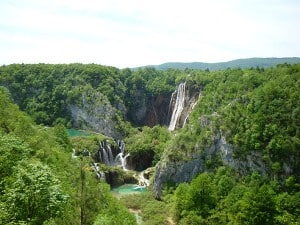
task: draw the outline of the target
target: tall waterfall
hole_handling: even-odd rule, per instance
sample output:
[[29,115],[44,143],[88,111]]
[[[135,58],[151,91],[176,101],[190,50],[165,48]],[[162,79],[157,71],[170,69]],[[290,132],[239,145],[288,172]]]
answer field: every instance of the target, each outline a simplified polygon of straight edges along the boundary
[[176,92],[177,92],[175,105],[173,110],[170,122],[168,129],[171,131],[175,130],[176,124],[184,108],[185,95],[185,91],[186,83],[180,83],[178,87]]

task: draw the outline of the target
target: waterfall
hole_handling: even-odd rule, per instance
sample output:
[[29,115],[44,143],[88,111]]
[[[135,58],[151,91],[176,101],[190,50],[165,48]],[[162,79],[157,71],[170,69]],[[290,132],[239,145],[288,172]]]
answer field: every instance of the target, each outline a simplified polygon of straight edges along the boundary
[[[120,140],[116,140],[116,145],[117,149],[113,148],[115,150],[112,150],[111,145],[105,141],[99,142],[100,149],[99,150],[96,156],[97,156],[98,161],[103,163],[107,165],[114,166],[120,166],[124,169],[122,170],[127,170],[126,166],[127,162],[126,164],[127,159],[130,155],[129,153],[125,155],[125,146],[124,142]],[[116,155],[115,157],[113,156]]]
[[107,144],[108,158],[110,166],[111,165],[114,163],[114,160],[111,148],[109,144]]
[[[169,127],[168,129],[171,131],[175,130],[176,125],[178,120],[179,120],[181,113],[184,107],[185,95],[185,89],[186,83],[180,83],[178,87],[176,92],[177,92],[176,100],[174,108],[172,114],[170,122]],[[173,98],[173,95],[172,96]]]
[[102,171],[100,171],[100,167],[99,167],[98,163],[93,162],[92,164],[91,162],[92,169],[93,169],[95,173],[97,178],[100,180],[100,179],[104,179],[105,181],[105,173]]
[[144,177],[144,172],[146,171],[141,171],[143,172],[140,172],[138,176],[139,177],[138,181],[139,179],[139,186],[146,186],[146,187],[150,185],[150,181]]
[[123,157],[124,153],[120,152],[122,153],[119,153],[116,157],[115,161],[117,165],[118,160],[121,164],[122,168],[122,169],[126,171],[127,170],[126,165],[126,160],[130,155],[129,153],[124,156],[126,157]]
[[121,140],[117,140],[116,142],[121,153],[122,151],[124,154],[125,148],[125,143]]
[[103,160],[104,164],[110,165],[110,164],[107,152],[105,148],[102,148],[102,150]]
[[117,144],[119,148],[120,153],[118,153],[115,159],[115,161],[116,165],[119,161],[120,162],[123,169],[123,170],[127,170],[126,165],[126,160],[130,155],[129,153],[124,156],[125,148],[125,143],[123,141],[119,140],[117,140]]
[[170,100],[169,105],[167,116],[167,118],[170,118],[170,114],[172,111],[172,105],[175,94],[176,96],[177,91],[174,91],[171,96]]

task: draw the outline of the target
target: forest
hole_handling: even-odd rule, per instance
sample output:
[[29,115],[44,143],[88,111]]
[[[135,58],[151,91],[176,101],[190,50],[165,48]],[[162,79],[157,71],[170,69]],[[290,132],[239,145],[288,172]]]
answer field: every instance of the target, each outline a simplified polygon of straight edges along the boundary
[[[63,224],[98,225],[120,225],[143,224],[147,225],[224,224],[264,225],[268,224],[289,225],[300,225],[300,64],[285,64],[267,68],[229,68],[215,71],[192,69],[176,69],[158,70],[152,67],[148,67],[131,70],[93,64],[22,64],[4,65],[0,67],[0,209],[0,224],[57,225]],[[126,183],[136,183],[133,173],[150,169],[149,184],[145,192],[115,197],[111,189]],[[174,130],[168,129],[171,111],[176,108],[174,95],[179,95],[179,85],[184,83],[186,94],[182,120],[177,122]],[[115,157],[118,149],[124,150],[120,158],[128,154],[127,171],[104,159],[104,146],[108,143]],[[80,130],[88,134],[73,136],[69,133],[71,129]],[[103,175],[99,179],[96,167],[95,162]]]

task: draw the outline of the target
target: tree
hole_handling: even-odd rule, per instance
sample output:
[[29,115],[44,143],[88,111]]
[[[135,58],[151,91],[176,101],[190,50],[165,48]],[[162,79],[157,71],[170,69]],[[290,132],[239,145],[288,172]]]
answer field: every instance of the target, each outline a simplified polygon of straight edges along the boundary
[[58,216],[63,213],[63,208],[68,197],[63,192],[60,185],[60,181],[55,177],[49,167],[38,162],[27,162],[17,166],[11,179],[12,181],[7,184],[4,197],[7,215],[6,222],[18,223],[25,222],[34,225],[39,225],[52,218]]
[[0,135],[0,174],[1,178],[4,178],[11,175],[13,170],[13,167],[17,165],[18,162],[22,160],[27,158],[32,150],[30,149],[26,143],[18,138],[12,135]]
[[197,211],[199,215],[205,218],[209,215],[209,211],[215,207],[216,201],[215,197],[214,196],[214,189],[215,189],[212,183],[212,177],[207,173],[203,173],[199,175],[199,176],[192,180],[189,191],[189,195],[191,206],[190,204],[191,209]]
[[180,220],[185,214],[186,210],[188,209],[189,199],[187,198],[187,194],[189,190],[189,185],[186,183],[182,183],[180,184],[179,184],[174,193],[173,201],[174,201],[173,207],[174,215],[176,219],[176,220]]
[[70,141],[68,135],[68,134],[65,127],[63,126],[65,125],[59,124],[54,127],[54,133],[57,138],[57,142],[62,145],[62,146],[66,148],[69,147],[70,147]]

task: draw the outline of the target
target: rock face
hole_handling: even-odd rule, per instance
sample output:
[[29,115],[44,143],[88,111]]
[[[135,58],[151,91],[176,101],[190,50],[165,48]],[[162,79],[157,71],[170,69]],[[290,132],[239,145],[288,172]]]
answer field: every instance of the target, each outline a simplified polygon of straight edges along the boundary
[[[245,159],[237,159],[233,157],[233,153],[235,146],[228,143],[220,131],[219,133],[215,134],[210,145],[205,146],[203,150],[198,149],[195,145],[195,152],[185,156],[178,160],[173,160],[166,156],[158,163],[156,167],[156,171],[153,184],[153,193],[156,198],[161,199],[163,183],[170,181],[176,183],[189,182],[198,174],[205,171],[209,171],[211,166],[223,165],[227,165],[234,168],[241,174],[245,174],[252,171],[258,171],[263,174],[267,173],[267,168],[264,162],[263,163],[262,155],[257,152],[253,152],[248,155]],[[209,123],[205,125],[206,127]]]
[[116,170],[109,170],[105,172],[105,179],[108,184],[110,184],[111,187],[115,187],[125,184],[123,183],[128,183],[135,184],[139,181],[134,177],[134,173],[132,172],[123,172],[125,171],[118,169],[114,169]]
[[162,192],[163,183],[170,181],[177,183],[187,182],[191,181],[193,177],[203,170],[203,162],[201,159],[199,154],[195,154],[189,161],[176,161],[178,162],[163,160],[157,164],[156,169],[156,171],[153,184],[153,191],[155,198],[160,199]]
[[170,96],[168,95],[159,95],[157,96],[153,96],[149,98],[147,102],[148,102],[145,114],[144,121],[143,121],[145,125],[152,127],[158,124],[163,125],[167,125],[169,122],[169,116],[168,111],[170,100]]
[[82,98],[80,103],[75,105],[69,105],[69,109],[71,113],[73,120],[73,126],[77,128],[95,131],[103,134],[109,136],[116,138],[120,138],[121,135],[119,131],[116,129],[118,121],[116,117],[117,110],[111,105],[106,96],[100,93],[93,90],[89,90],[82,93]]
[[127,115],[128,119],[134,123],[135,124],[139,125],[143,125],[144,124],[145,116],[147,109],[147,99],[144,90],[136,90],[136,91],[132,97],[131,102],[129,105]]
[[128,110],[127,115],[128,119],[132,121],[134,123],[142,126],[146,125],[150,127],[152,127],[158,124],[162,125],[166,125],[169,123],[168,114],[168,109],[171,95],[146,96],[142,91],[138,91],[136,94],[135,98],[133,99],[134,103]]

